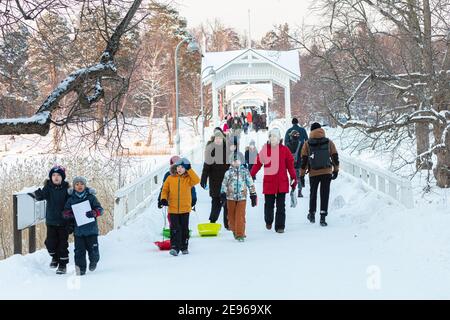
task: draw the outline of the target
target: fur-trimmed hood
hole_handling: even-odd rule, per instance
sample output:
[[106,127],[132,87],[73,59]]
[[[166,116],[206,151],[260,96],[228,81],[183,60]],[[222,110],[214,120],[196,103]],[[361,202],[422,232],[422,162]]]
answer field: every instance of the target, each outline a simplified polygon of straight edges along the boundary
[[308,136],[312,139],[320,139],[325,137],[326,136],[325,131],[323,128],[319,128],[310,132],[310,136]]
[[50,181],[51,180],[47,178],[47,179],[44,180],[44,186],[55,187],[70,188],[70,183],[64,180],[64,182],[63,180],[60,186],[57,186]]

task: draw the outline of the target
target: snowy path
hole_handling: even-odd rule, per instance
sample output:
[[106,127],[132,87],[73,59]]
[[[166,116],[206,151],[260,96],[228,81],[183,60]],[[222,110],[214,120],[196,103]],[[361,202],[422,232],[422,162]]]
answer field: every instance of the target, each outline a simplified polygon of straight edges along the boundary
[[[363,186],[342,175],[333,183],[329,227],[321,228],[318,224],[312,225],[306,220],[307,198],[301,199],[297,208],[287,208],[286,234],[280,234],[265,229],[262,195],[259,193],[259,205],[255,210],[248,206],[247,219],[247,242],[237,243],[230,232],[223,230],[218,238],[191,238],[190,247],[191,255],[172,257],[166,252],[161,252],[151,243],[159,238],[162,215],[154,205],[126,226],[100,238],[101,260],[97,271],[81,278],[74,276],[73,249],[71,244],[71,262],[68,275],[58,276],[48,268],[49,257],[44,250],[28,256],[14,256],[0,263],[0,299],[21,298],[72,299],[243,299],[382,298],[427,298],[450,298],[450,278],[448,254],[441,251],[435,235],[424,236],[429,231],[415,225],[426,217],[412,211],[407,212],[372,193],[365,191]],[[208,193],[198,187],[199,199],[196,212],[191,215],[191,228],[196,231],[196,223],[207,221],[209,209]],[[261,192],[261,177],[258,177],[257,188]],[[407,218],[413,214],[416,219]],[[397,227],[404,220],[403,227]],[[445,224],[450,220],[447,215]]]

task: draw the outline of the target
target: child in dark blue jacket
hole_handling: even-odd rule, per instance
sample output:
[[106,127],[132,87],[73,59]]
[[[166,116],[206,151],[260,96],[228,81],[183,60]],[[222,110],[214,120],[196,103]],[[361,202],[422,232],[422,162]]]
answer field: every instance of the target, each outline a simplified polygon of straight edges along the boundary
[[[97,217],[103,214],[103,209],[95,195],[96,193],[94,189],[87,187],[87,179],[83,177],[75,177],[73,181],[74,190],[69,190],[70,196],[66,203],[63,214],[64,214],[64,218],[75,223],[74,235],[75,241],[75,263],[77,275],[85,275],[87,266],[86,257],[86,250],[89,257],[89,270],[94,271],[100,258],[98,243],[98,239],[99,231],[97,221]],[[73,212],[72,205],[78,204],[85,201],[89,201],[91,210],[86,213],[86,218],[94,218],[94,221],[84,225],[78,226],[76,223]]]
[[45,181],[43,189],[39,188],[34,192],[28,194],[38,201],[46,200],[46,220],[47,234],[45,242],[46,247],[52,259],[50,265],[51,268],[58,268],[56,274],[66,274],[66,266],[69,261],[68,240],[70,231],[68,230],[66,221],[63,218],[63,212],[65,204],[69,196],[68,194],[69,184],[65,180],[66,176],[64,167],[59,166],[54,166],[49,173],[49,179]]

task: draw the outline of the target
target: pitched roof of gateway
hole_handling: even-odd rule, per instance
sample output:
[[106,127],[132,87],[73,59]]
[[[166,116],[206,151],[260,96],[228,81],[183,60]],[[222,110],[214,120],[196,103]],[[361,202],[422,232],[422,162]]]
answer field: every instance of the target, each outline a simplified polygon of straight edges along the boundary
[[262,58],[282,69],[293,78],[300,78],[301,75],[300,70],[298,50],[280,51],[260,50],[251,48],[249,49],[219,52],[207,52],[203,54],[202,63],[202,71],[211,66],[214,70],[217,73],[221,71],[249,53],[249,51],[253,52],[255,57]]

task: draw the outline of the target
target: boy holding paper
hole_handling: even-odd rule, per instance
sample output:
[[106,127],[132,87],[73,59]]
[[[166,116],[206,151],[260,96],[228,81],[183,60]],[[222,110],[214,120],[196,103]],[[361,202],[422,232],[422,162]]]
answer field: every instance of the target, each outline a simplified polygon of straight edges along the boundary
[[71,220],[75,220],[74,239],[75,237],[75,262],[77,275],[85,275],[87,266],[86,259],[86,250],[89,257],[89,270],[94,271],[100,258],[98,244],[98,237],[99,231],[96,218],[103,214],[103,209],[100,204],[95,195],[95,190],[91,188],[87,188],[87,180],[83,177],[74,177],[73,182],[74,190],[69,190],[70,196],[66,203],[63,214],[65,219]]

